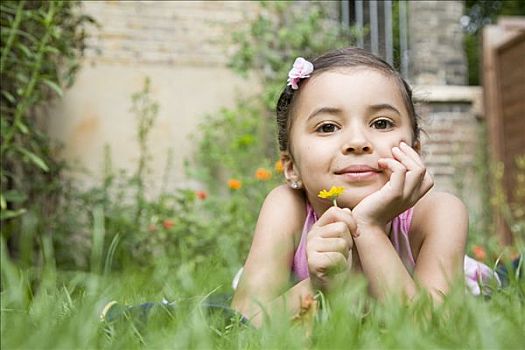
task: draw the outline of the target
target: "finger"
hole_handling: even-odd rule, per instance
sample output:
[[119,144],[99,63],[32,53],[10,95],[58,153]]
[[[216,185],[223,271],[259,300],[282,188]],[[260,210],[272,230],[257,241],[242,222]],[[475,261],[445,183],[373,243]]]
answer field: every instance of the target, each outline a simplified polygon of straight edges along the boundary
[[395,154],[409,170],[406,175],[405,184],[405,194],[415,193],[418,198],[425,194],[433,185],[433,181],[418,153],[411,147],[404,142],[400,142],[400,147],[393,151]]
[[327,238],[342,238],[349,235],[349,230],[347,224],[341,221],[331,223],[318,228],[316,236]]
[[310,241],[307,249],[310,251],[310,254],[321,253],[336,252],[342,254],[346,258],[348,258],[350,249],[348,243],[345,239],[341,238],[326,238],[320,239],[318,238]]
[[406,172],[407,170],[405,166],[396,160],[392,158],[383,158],[378,161],[379,166],[383,168],[388,168],[392,173],[389,180],[390,186],[393,190],[402,194],[404,185]]
[[[349,229],[350,233],[352,237],[357,238],[359,235],[359,233],[357,229],[357,224],[355,219],[350,209],[348,208],[341,209],[349,214],[349,221],[346,222],[347,225]],[[353,241],[352,239],[351,245],[353,246]]]
[[324,226],[318,229],[318,236],[322,238],[341,238],[345,240],[349,246],[352,246],[353,244],[350,231],[346,223],[342,222],[336,222]]
[[349,244],[348,240],[341,237],[337,237],[333,238],[317,238],[310,241],[308,248],[318,252],[341,252],[339,253],[347,252],[351,248]]
[[392,153],[395,159],[402,163],[409,171],[421,169],[423,167],[413,159],[403,150],[398,147],[393,147],[392,149]]
[[392,152],[395,158],[401,162],[407,169],[405,177],[404,189],[403,194],[407,196],[414,193],[418,194],[420,193],[419,189],[423,183],[423,180],[427,172],[425,167],[417,163],[402,150],[398,147],[393,147]]
[[314,225],[316,227],[321,227],[331,223],[338,222],[344,222],[352,233],[356,231],[356,226],[355,221],[352,216],[350,210],[345,208],[346,209],[335,207],[330,207],[319,219]]
[[315,254],[309,261],[309,269],[311,266],[314,270],[324,272],[338,272],[342,271],[346,268],[347,264],[347,258],[340,253],[336,252],[325,252]]
[[421,158],[421,156],[410,146],[404,142],[401,142],[399,148],[402,150],[411,158],[418,164],[423,167],[425,167],[424,163]]

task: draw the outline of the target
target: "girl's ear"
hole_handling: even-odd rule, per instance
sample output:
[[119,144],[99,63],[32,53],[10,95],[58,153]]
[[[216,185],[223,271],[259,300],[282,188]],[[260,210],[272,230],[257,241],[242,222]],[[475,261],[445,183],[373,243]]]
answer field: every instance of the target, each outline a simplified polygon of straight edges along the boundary
[[286,152],[281,152],[281,161],[283,168],[283,172],[288,184],[294,189],[298,189],[302,187],[301,179],[296,166],[289,152],[285,151]]

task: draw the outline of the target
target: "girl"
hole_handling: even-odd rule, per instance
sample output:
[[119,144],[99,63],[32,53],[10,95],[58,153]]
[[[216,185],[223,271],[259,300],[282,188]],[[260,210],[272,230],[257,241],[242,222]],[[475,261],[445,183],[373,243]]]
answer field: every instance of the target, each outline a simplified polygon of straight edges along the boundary
[[[400,293],[412,299],[420,285],[437,300],[448,292],[451,281],[463,274],[463,267],[475,268],[474,275],[487,274],[488,268],[464,257],[468,223],[467,211],[463,203],[453,195],[431,190],[433,181],[420,157],[419,130],[410,87],[390,65],[363,49],[347,48],[329,52],[310,62],[298,57],[289,75],[288,85],[282,93],[277,104],[278,137],[286,184],[274,189],[264,201],[256,227],[252,245],[231,305],[257,325],[261,323],[263,311],[285,305],[295,315],[300,309],[301,300],[319,290],[326,292],[342,287],[351,279],[354,272],[362,273],[366,277],[371,295],[380,299],[386,295]],[[333,186],[344,191],[337,199],[337,206],[317,195]],[[298,282],[289,288],[291,278]]]

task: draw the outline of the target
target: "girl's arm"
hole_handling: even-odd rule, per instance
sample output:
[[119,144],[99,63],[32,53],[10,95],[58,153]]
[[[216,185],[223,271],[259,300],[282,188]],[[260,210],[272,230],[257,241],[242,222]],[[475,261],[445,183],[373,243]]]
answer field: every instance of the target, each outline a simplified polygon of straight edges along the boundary
[[463,280],[464,269],[463,265],[468,231],[468,212],[462,201],[453,195],[442,192],[431,192],[421,200],[414,209],[414,217],[410,234],[421,238],[422,243],[416,260],[415,275],[418,282],[432,294],[435,298],[439,299],[448,292],[451,283],[458,279]]
[[282,185],[268,194],[261,209],[251,248],[244,267],[244,271],[232,302],[232,307],[240,312],[251,320],[253,324],[258,325],[262,323],[264,312],[272,312],[272,308],[287,306],[291,315],[296,314],[300,309],[301,298],[308,293],[313,295],[309,279],[303,281],[289,290],[291,269],[295,247],[295,237],[300,236],[305,217],[305,200],[299,192]]
[[361,235],[353,241],[358,250],[363,271],[367,278],[372,295],[380,299],[390,292],[401,292],[411,299],[416,293],[416,282],[428,291],[437,302],[448,292],[450,283],[462,274],[464,253],[468,226],[468,217],[466,209],[462,202],[451,194],[436,192],[430,192],[419,201],[414,208],[414,219],[411,226],[410,235],[413,240],[422,242],[416,260],[416,265],[414,273],[415,281],[406,269],[383,229],[378,226],[360,226]]
[[401,141],[400,146],[392,149],[393,158],[382,158],[378,164],[392,173],[390,179],[381,189],[362,200],[353,210],[361,237],[355,239],[355,245],[360,256],[362,268],[368,279],[372,293],[381,299],[387,291],[402,291],[410,298],[414,296],[416,289],[416,284],[404,266],[384,231],[386,222],[411,206],[415,206],[414,219],[410,233],[412,240],[419,237],[422,244],[416,260],[415,274],[422,286],[428,290],[435,299],[440,300],[443,293],[447,292],[451,282],[461,271],[468,224],[467,212],[462,202],[453,196],[441,193],[427,193],[434,184],[419,155],[410,147]]
[[368,282],[368,285],[371,295],[380,300],[393,293],[406,295],[410,299],[414,297],[416,293],[416,286],[412,278],[403,264],[398,254],[389,239],[383,227],[377,226],[359,226],[360,234],[359,238],[354,238],[354,244],[359,254],[361,268]]

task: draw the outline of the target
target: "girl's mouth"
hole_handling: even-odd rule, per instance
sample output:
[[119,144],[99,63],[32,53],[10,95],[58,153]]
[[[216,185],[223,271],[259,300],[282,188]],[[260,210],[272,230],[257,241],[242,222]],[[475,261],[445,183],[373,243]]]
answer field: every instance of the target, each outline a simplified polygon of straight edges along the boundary
[[335,174],[343,177],[346,181],[355,182],[364,181],[368,181],[372,180],[378,176],[383,172],[376,168],[371,167],[367,165],[360,164],[358,165],[352,165],[341,169],[336,171]]

